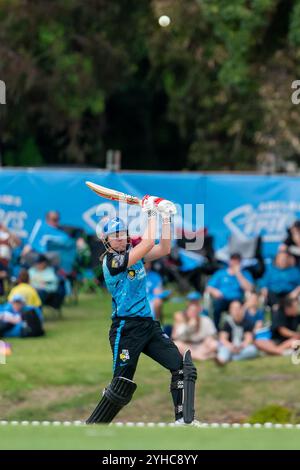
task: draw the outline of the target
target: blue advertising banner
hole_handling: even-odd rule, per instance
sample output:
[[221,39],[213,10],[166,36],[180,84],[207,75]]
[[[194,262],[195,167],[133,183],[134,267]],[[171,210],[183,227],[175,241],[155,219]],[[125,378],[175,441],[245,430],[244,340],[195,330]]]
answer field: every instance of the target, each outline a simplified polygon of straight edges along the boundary
[[300,218],[300,178],[284,176],[238,175],[213,175],[207,177],[205,204],[205,222],[211,233],[216,235],[218,248],[226,244],[230,233],[244,240],[261,235],[264,241],[264,255],[271,255],[275,253],[278,245],[286,237],[286,229],[295,219]]
[[[0,169],[0,221],[15,232],[26,241],[34,239],[37,226],[43,224],[47,210],[59,210],[62,223],[83,228],[89,233],[94,233],[98,219],[114,206],[111,202],[99,198],[85,186],[87,180],[142,198],[143,194],[152,194],[171,199],[181,207],[184,214],[185,225],[188,229],[200,227],[204,224],[215,238],[215,248],[222,248],[227,242],[231,233],[245,240],[258,235],[263,235],[266,255],[274,253],[278,245],[285,237],[286,229],[296,218],[300,218],[300,177],[270,176],[187,173],[158,173],[126,172],[114,173],[101,170],[15,169]],[[204,203],[204,221],[184,206]]]

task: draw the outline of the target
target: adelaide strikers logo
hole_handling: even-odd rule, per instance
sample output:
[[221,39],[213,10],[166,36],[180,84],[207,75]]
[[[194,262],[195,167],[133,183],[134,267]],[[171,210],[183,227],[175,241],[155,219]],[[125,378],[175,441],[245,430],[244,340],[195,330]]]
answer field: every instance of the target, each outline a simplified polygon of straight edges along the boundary
[[128,270],[127,278],[130,280],[133,280],[135,278],[136,274],[135,270]]
[[130,359],[129,351],[127,349],[123,349],[121,353],[120,354],[120,358],[124,363],[125,361]]

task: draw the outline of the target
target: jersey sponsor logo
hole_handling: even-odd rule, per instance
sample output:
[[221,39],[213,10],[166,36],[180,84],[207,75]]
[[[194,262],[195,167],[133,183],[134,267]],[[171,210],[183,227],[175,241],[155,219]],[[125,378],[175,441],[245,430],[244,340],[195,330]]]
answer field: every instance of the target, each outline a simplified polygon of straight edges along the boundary
[[130,359],[129,351],[127,349],[123,349],[121,353],[120,354],[120,359],[124,362]]
[[129,280],[133,280],[135,278],[136,274],[135,270],[128,270],[128,274],[127,277]]
[[140,280],[146,277],[146,273],[144,267],[140,268],[142,269],[129,269],[128,272],[127,277],[130,281],[131,280],[135,279]]

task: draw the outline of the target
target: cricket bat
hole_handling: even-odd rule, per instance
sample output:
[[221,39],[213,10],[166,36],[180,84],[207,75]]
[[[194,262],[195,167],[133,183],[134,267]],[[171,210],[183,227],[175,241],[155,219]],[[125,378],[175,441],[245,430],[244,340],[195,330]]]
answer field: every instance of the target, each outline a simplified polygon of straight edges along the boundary
[[123,193],[123,192],[118,191],[98,185],[89,181],[86,181],[86,185],[99,196],[110,200],[122,202],[133,205],[142,205],[142,200],[137,197]]

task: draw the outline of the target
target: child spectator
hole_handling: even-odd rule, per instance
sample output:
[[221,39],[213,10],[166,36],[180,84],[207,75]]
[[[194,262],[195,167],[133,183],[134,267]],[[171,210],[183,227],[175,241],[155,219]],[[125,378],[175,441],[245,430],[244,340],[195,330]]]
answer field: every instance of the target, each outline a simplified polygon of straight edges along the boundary
[[2,307],[4,309],[0,313],[0,337],[4,336],[17,325],[22,323],[22,318],[21,313],[22,309],[25,304],[25,299],[20,295],[16,295],[12,297],[11,302]]
[[43,324],[42,325],[43,319],[40,309],[37,309],[31,306],[26,306],[25,298],[19,294],[15,294],[12,298],[10,302],[0,307],[0,336],[7,337],[32,337],[44,335]]
[[25,300],[26,304],[32,306],[37,307],[41,307],[42,303],[40,298],[36,289],[29,284],[29,275],[26,269],[22,269],[19,274],[17,284],[10,292],[8,297],[8,301],[11,301],[16,294],[20,294]]

